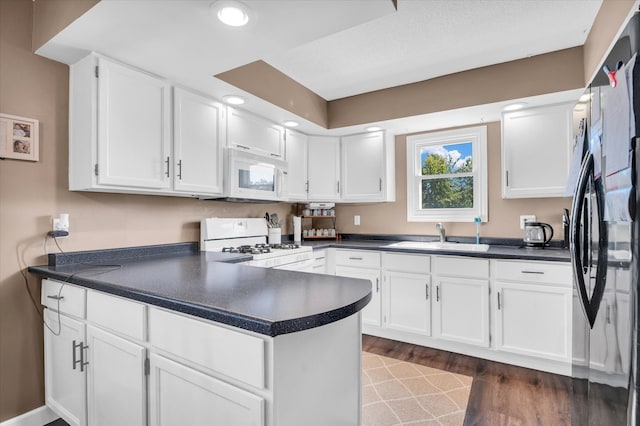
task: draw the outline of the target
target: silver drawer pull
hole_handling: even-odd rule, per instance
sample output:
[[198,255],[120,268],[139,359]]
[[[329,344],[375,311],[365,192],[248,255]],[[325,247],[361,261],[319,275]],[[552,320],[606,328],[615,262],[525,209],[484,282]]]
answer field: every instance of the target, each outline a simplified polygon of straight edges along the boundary
[[523,270],[522,273],[527,274],[537,274],[542,275],[546,273],[542,271],[535,271]]
[[350,257],[347,259],[352,260],[363,260],[363,258],[361,257]]
[[47,298],[55,300],[60,300],[64,299],[64,296],[53,295],[49,295],[48,297],[47,295]]

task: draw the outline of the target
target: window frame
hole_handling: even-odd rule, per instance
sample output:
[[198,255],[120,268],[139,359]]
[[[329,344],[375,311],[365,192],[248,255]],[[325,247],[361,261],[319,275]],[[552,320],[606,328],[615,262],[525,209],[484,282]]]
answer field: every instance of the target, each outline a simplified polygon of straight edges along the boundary
[[[440,221],[453,222],[474,222],[475,217],[480,217],[482,222],[488,222],[487,147],[487,130],[486,125],[433,132],[408,136],[406,140],[407,158],[407,222],[436,222]],[[428,146],[457,144],[471,142],[472,146],[473,169],[472,173],[474,188],[474,208],[449,208],[421,209],[422,198],[421,194],[423,181],[420,148]],[[445,178],[457,176],[450,175],[441,175]]]

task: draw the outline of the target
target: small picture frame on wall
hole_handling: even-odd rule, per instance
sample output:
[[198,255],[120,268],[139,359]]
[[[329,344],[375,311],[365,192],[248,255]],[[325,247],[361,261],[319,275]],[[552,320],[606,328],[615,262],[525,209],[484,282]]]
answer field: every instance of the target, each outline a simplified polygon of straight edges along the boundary
[[0,158],[14,159],[30,161],[39,161],[39,121],[34,119],[0,113]]

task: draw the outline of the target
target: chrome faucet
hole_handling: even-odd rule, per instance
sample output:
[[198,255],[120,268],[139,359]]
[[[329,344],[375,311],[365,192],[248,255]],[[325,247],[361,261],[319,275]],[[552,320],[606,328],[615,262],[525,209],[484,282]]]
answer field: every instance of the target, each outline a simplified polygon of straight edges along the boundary
[[438,223],[437,222],[436,227],[440,235],[440,242],[445,242],[446,240],[445,231],[446,233],[444,225],[442,223]]

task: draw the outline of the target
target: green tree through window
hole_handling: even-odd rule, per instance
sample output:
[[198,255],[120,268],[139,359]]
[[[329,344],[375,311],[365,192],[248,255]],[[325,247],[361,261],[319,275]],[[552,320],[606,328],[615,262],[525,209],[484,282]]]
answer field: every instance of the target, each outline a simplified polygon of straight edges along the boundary
[[473,161],[470,155],[460,159],[460,152],[455,149],[459,147],[471,151],[471,142],[465,144],[441,145],[422,153],[421,157],[424,158],[422,166],[422,174],[423,178],[421,191],[422,209],[447,208],[473,208],[473,193],[474,189],[472,171],[473,173]]

